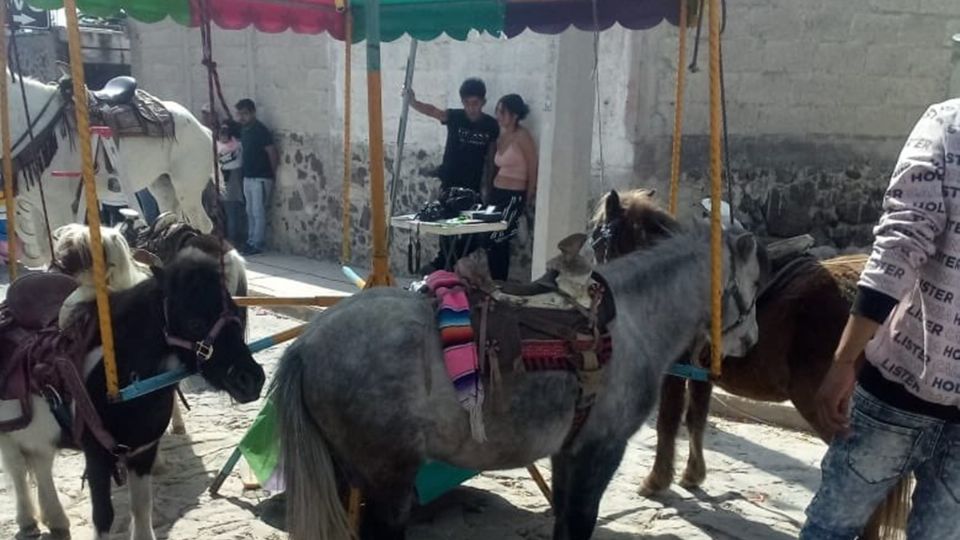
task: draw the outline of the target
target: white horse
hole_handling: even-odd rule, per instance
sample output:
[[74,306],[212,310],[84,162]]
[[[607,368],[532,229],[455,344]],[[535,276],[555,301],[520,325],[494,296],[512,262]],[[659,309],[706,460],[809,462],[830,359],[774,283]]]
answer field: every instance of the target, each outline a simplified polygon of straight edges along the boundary
[[[124,179],[127,188],[134,192],[147,188],[156,199],[161,212],[176,211],[189,223],[204,233],[211,232],[212,223],[202,207],[201,195],[213,171],[214,163],[211,153],[212,135],[186,108],[174,102],[164,101],[164,105],[173,116],[175,125],[175,138],[125,137],[117,141],[119,156],[118,172]],[[29,125],[20,96],[21,76],[12,77],[8,71],[6,78],[11,105],[8,111],[14,157],[19,156],[29,143],[28,128],[31,124],[35,136],[45,132],[54,122],[63,123],[65,103],[58,86],[27,78],[22,79],[30,115]],[[42,179],[51,231],[74,221],[76,214],[74,206],[78,199],[79,178],[55,178],[50,174],[54,171],[81,171],[81,159],[75,135],[58,124],[53,131],[57,148],[51,159],[42,161],[43,168]],[[46,239],[48,232],[43,215],[39,186],[26,181],[22,172],[18,177],[16,229],[24,244],[21,260],[27,266],[41,266],[51,259]],[[108,193],[108,177],[102,169],[97,175],[97,193]]]

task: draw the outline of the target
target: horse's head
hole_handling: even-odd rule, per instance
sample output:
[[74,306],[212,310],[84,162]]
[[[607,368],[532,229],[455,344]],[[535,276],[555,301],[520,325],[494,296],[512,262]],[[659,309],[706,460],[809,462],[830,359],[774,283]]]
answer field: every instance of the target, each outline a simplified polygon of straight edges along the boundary
[[660,239],[670,235],[679,230],[679,223],[665,211],[658,206],[654,198],[656,190],[646,189],[638,189],[619,193],[615,189],[601,199],[592,221],[591,243],[598,263],[602,264],[640,248],[648,247]]
[[240,312],[223,285],[218,261],[196,249],[186,248],[162,269],[154,269],[163,291],[167,343],[177,348],[180,360],[189,368],[194,368],[215,388],[225,391],[238,402],[247,403],[258,399],[265,380],[264,370],[255,361],[246,344],[239,316]]
[[737,226],[733,226],[724,230],[723,268],[724,284],[722,302],[723,355],[727,356],[742,357],[758,342],[759,332],[756,314],[756,303],[760,290],[766,258],[764,251],[753,234]]

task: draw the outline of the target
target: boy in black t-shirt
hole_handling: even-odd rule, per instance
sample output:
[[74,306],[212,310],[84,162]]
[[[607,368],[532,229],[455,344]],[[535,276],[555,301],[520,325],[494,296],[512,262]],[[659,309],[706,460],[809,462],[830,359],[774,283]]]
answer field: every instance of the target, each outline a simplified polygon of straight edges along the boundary
[[[439,171],[442,191],[452,187],[459,187],[471,189],[479,193],[483,192],[484,174],[491,169],[492,156],[499,133],[499,127],[497,121],[482,110],[486,102],[486,87],[482,80],[475,78],[464,80],[459,90],[463,109],[441,109],[435,106],[418,101],[412,89],[407,89],[411,107],[419,113],[434,118],[447,127],[447,135],[442,164]],[[441,241],[441,251],[430,265],[422,269],[428,273],[433,269],[443,268],[444,252],[455,248],[443,237]],[[463,252],[462,246],[456,246],[457,252]]]

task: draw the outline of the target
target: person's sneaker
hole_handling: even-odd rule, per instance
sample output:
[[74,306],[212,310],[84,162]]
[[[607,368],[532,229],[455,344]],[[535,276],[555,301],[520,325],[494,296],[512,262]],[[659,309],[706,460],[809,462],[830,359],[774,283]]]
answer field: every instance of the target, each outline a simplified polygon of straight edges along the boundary
[[263,250],[259,248],[253,247],[249,247],[243,254],[243,255],[248,256],[252,256],[257,255],[263,253]]

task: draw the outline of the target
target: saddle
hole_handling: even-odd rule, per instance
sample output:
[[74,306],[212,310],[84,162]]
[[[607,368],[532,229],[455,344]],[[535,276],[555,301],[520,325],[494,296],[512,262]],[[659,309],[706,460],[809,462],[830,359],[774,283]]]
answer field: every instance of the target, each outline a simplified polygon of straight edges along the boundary
[[91,95],[97,100],[102,103],[110,105],[124,105],[129,104],[134,95],[138,87],[137,79],[129,76],[120,76],[114,78],[107,82],[105,86],[101,90],[91,91]]
[[52,273],[25,274],[9,287],[6,300],[0,304],[0,433],[25,428],[32,419],[30,395],[35,386],[33,358],[40,356],[34,353],[40,348],[52,346],[59,335],[56,327],[60,306],[78,285],[67,275]]
[[[138,88],[138,83],[133,77],[121,76],[110,80],[101,90],[87,92],[87,98],[91,125],[108,126],[117,138],[138,136],[142,137],[175,138],[175,124],[173,116],[159,99]],[[61,92],[65,94],[65,103],[72,103],[72,87],[69,83],[69,77],[60,80]]]

